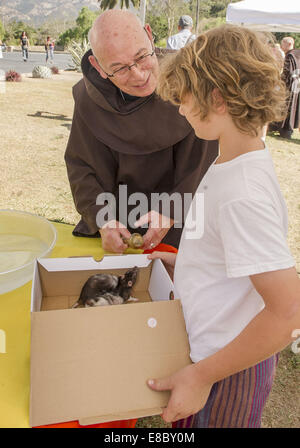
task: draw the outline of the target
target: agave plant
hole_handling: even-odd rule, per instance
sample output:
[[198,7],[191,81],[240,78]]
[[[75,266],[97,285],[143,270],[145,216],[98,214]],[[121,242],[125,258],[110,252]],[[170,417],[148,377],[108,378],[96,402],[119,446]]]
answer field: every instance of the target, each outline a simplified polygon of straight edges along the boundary
[[[112,9],[117,5],[119,0],[98,0],[99,4],[100,2],[100,7],[104,10],[108,9]],[[135,8],[139,6],[140,2],[140,0],[120,0],[120,7],[123,8],[125,8],[124,7],[128,9],[131,3]]]
[[33,68],[32,74],[33,78],[40,78],[44,79],[52,77],[51,76],[51,72],[50,68],[46,66],[42,66],[38,65]]
[[69,66],[72,68],[77,70],[75,71],[81,72],[81,61],[83,56],[90,48],[89,42],[85,37],[82,42],[79,42],[73,41],[68,45],[67,49],[69,53],[70,53],[72,58],[73,66]]

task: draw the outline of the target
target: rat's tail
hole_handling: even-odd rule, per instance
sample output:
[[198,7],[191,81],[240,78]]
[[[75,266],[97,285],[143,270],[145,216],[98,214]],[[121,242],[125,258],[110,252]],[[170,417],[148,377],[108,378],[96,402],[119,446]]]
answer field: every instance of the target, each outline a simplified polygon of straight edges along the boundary
[[72,307],[72,309],[75,308],[79,307],[81,303],[80,304],[80,299],[79,299],[72,305],[71,309]]

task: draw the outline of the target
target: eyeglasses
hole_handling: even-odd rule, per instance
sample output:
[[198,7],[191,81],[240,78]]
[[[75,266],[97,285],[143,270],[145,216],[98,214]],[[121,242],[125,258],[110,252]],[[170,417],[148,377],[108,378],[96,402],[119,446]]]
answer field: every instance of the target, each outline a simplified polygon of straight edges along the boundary
[[129,65],[125,65],[114,71],[110,74],[108,73],[103,69],[95,55],[94,56],[94,57],[101,68],[106,75],[110,78],[114,77],[119,79],[128,77],[132,67],[136,67],[140,69],[142,69],[147,68],[147,67],[152,56],[154,55],[155,51],[152,41],[151,40],[152,52],[150,53],[144,54],[137,58],[133,64]]

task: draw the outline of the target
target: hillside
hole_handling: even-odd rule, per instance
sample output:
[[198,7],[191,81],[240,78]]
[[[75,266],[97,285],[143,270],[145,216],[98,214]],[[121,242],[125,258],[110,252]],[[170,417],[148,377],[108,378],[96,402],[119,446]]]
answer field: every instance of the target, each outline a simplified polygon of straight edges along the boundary
[[93,10],[99,10],[99,5],[97,0],[39,0],[0,0],[0,18],[5,24],[12,20],[35,23],[33,24],[41,24],[45,21],[60,20],[71,20],[76,18],[82,7],[86,6]]

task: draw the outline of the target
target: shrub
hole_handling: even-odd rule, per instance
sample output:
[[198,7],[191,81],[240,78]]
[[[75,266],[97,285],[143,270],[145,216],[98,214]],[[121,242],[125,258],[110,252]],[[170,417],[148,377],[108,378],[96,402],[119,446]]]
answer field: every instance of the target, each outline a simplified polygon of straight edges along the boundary
[[89,43],[87,39],[83,39],[83,41],[79,43],[80,42],[73,41],[69,44],[68,49],[69,53],[70,53],[72,58],[73,66],[69,67],[72,68],[79,72],[81,72],[81,62],[82,58],[87,51],[88,51],[90,47]]
[[57,75],[55,74],[59,74],[59,70],[58,67],[54,66],[52,66],[51,69],[52,74]]
[[10,71],[6,72],[5,77],[6,81],[11,82],[20,82],[22,81],[22,77],[21,74],[13,70],[8,70]]

